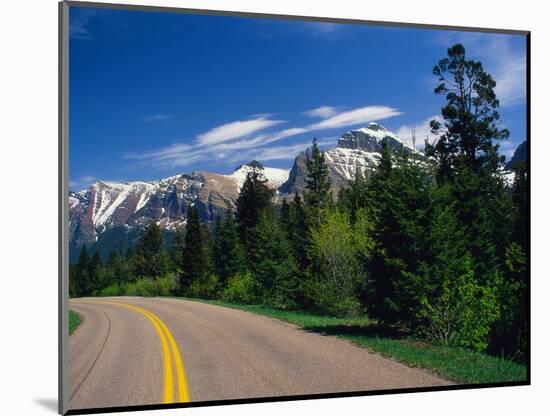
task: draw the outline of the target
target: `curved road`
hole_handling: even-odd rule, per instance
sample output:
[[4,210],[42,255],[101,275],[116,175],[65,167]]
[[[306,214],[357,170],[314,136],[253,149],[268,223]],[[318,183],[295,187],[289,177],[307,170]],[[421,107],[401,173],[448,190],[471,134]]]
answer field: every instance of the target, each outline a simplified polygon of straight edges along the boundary
[[72,299],[69,307],[82,315],[84,321],[69,339],[70,409],[82,409],[153,404],[188,401],[203,401],[374,390],[383,389],[448,385],[453,384],[424,370],[411,368],[367,351],[344,340],[308,332],[281,321],[247,312],[198,302],[159,298],[120,298]]

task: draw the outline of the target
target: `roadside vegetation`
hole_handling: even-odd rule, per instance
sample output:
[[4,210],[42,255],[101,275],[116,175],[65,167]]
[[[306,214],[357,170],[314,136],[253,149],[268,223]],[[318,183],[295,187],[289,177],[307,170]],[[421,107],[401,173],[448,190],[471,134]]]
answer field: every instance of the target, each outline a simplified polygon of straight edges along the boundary
[[76,312],[72,310],[69,310],[69,335],[71,335],[78,327],[81,323],[81,319],[80,315]]
[[509,132],[501,127],[494,81],[478,62],[467,59],[463,45],[453,45],[432,70],[439,82],[434,92],[444,98],[440,121],[433,120],[430,126],[439,139],[425,145],[424,155],[383,142],[380,162],[373,172],[358,171],[347,187],[333,196],[324,155],[314,139],[308,156],[305,192],[274,206],[274,191],[268,188],[258,169],[253,169],[246,178],[234,209],[228,207],[211,226],[200,222],[199,207],[193,204],[186,209],[187,224],[167,244],[156,221],[148,225],[136,246],[113,252],[105,262],[97,251],[91,256],[84,245],[77,263],[71,266],[71,296],[181,296],[214,300],[292,322],[306,329],[340,336],[411,365],[428,368],[452,380],[472,383],[526,380],[527,330],[527,173],[524,164],[516,164],[514,184],[506,183],[501,174],[504,157],[499,154],[499,142],[507,138]]

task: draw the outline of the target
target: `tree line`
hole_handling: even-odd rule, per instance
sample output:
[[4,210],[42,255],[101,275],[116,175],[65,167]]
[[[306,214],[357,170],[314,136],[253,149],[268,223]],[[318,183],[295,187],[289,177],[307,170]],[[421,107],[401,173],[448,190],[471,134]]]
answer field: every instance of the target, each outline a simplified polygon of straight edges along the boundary
[[508,131],[500,127],[495,82],[479,62],[467,59],[463,46],[457,43],[433,69],[439,83],[434,92],[445,97],[441,122],[432,121],[431,128],[438,138],[434,143],[426,143],[424,154],[393,148],[383,140],[380,160],[374,171],[365,175],[359,169],[349,184],[335,195],[331,194],[327,163],[314,139],[306,162],[307,174],[304,192],[275,206],[275,192],[267,186],[259,165],[250,171],[241,189],[234,209],[226,209],[211,228],[200,222],[198,210],[192,205],[186,208],[186,225],[177,231],[169,248],[163,240],[162,231],[154,220],[148,225],[135,247],[113,252],[104,264],[97,251],[92,256],[83,245],[77,264],[71,265],[70,291],[72,296],[142,295],[173,295],[226,300],[230,302],[271,305],[278,308],[301,309],[337,316],[368,314],[383,328],[397,328],[422,339],[520,360],[525,358],[527,345],[528,225],[528,183],[525,163],[515,164],[513,184],[506,183],[501,173],[504,158],[500,155],[498,141],[508,138]]

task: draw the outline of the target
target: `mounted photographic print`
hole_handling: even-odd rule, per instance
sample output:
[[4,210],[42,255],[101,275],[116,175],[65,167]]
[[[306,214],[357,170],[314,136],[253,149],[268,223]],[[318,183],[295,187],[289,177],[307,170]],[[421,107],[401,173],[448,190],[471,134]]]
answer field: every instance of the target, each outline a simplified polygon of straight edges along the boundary
[[529,32],[341,20],[334,19],[74,2],[61,2],[60,7],[60,413],[69,414],[336,397],[529,384],[529,221]]

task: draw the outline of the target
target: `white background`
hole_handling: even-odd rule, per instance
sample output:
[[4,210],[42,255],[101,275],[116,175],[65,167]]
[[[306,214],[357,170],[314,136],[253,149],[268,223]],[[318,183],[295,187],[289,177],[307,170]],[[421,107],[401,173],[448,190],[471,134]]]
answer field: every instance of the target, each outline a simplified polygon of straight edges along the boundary
[[[57,91],[57,0],[14,0],[2,2],[0,18],[0,272],[1,335],[0,340],[0,413],[7,415],[55,415],[57,388]],[[343,0],[322,2],[318,0],[178,0],[126,0],[131,3],[267,13],[304,15],[527,30],[532,30],[532,219],[533,226],[532,273],[532,386],[506,388],[277,403],[147,412],[151,415],[265,415],[336,414],[395,414],[399,412],[415,415],[496,414],[500,415],[543,414],[549,409],[548,293],[550,277],[547,272],[546,243],[548,232],[547,196],[548,180],[546,173],[550,153],[548,143],[549,96],[548,82],[550,27],[545,2],[476,0],[444,1],[363,1]]]

